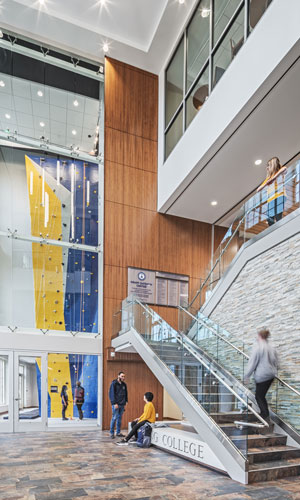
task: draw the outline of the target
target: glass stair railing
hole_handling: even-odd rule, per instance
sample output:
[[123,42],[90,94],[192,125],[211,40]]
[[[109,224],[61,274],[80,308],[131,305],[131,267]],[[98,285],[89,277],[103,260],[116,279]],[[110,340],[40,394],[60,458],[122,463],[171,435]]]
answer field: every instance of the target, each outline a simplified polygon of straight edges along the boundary
[[[249,389],[242,385],[247,359],[243,352],[243,344],[233,345],[228,339],[228,333],[203,316],[188,318],[193,321],[190,331],[177,332],[154,311],[134,298],[130,297],[123,301],[121,309],[114,316],[114,327],[116,335],[112,340],[112,347],[119,351],[128,352],[137,352],[142,358],[178,406],[198,435],[216,455],[231,478],[243,483],[269,480],[292,475],[300,475],[300,437],[296,430],[298,425],[290,419],[290,425],[285,423],[289,404],[299,413],[298,394],[289,385],[278,379],[278,385],[272,408],[277,411],[277,415],[272,414],[272,423],[265,422],[256,411],[255,398]],[[181,329],[186,322],[187,311],[181,309]],[[275,429],[273,421],[278,425]]]
[[[179,331],[186,334],[204,354],[208,355],[213,360],[222,368],[233,375],[236,380],[243,384],[247,365],[249,357],[245,352],[245,346],[243,342],[232,338],[229,333],[200,312],[194,315],[187,311],[183,308],[179,307]],[[276,377],[268,393],[268,398],[271,410],[282,420],[298,432],[300,432],[300,391],[285,381],[278,377]],[[248,389],[252,392],[251,400],[255,401],[254,393],[255,389],[254,382],[250,382]]]
[[[193,292],[193,298],[190,304],[188,305],[187,310],[193,314],[200,309],[210,295],[217,284],[228,268],[241,247],[248,241],[268,228],[268,200],[270,196],[266,187],[246,201],[246,202],[239,210],[234,220],[231,224],[217,249],[212,257],[210,265],[205,274],[206,278],[200,281],[198,289]],[[292,165],[288,167],[283,182],[282,189],[285,195],[284,208],[282,215],[283,218],[300,207],[300,160],[296,160]]]
[[116,330],[120,335],[133,327],[157,356],[180,382],[182,386],[206,412],[231,442],[243,455],[246,460],[247,455],[248,435],[268,427],[268,423],[263,420],[249,403],[248,398],[226,381],[225,377],[218,373],[214,361],[209,361],[205,356],[201,356],[196,352],[194,343],[186,336],[177,332],[154,311],[134,298],[128,298],[125,306],[123,301],[122,309],[113,317]]

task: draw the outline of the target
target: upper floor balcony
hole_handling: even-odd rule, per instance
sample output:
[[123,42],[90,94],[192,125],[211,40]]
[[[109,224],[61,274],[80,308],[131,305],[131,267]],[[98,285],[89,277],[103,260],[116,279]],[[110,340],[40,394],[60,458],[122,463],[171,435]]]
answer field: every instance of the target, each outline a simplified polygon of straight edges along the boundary
[[[299,152],[300,98],[300,49],[299,34],[300,3],[296,0],[289,1],[239,0],[212,2],[201,0],[160,77],[158,208],[161,212],[208,222],[215,223],[233,208],[240,203],[258,186],[265,176],[265,166],[269,157],[278,156],[283,164]],[[260,166],[254,165],[257,159],[262,160]]]

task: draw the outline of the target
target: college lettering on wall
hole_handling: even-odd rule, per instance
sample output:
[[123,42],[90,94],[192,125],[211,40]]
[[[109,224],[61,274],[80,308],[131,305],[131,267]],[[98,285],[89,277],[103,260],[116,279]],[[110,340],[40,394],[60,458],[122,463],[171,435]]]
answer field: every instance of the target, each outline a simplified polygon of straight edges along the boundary
[[151,444],[167,451],[183,457],[190,460],[213,467],[219,470],[225,470],[224,466],[206,443],[200,439],[199,435],[170,427],[164,428],[154,428],[152,433],[151,440]]
[[177,307],[179,305],[186,306],[188,302],[189,278],[188,276],[149,270],[132,268],[128,267],[128,296],[132,295],[142,302],[148,304]]

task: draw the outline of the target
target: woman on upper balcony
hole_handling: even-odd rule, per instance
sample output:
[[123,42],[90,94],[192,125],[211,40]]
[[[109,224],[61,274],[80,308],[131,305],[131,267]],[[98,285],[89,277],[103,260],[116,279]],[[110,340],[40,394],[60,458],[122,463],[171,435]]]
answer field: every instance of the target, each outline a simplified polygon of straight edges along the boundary
[[257,192],[258,192],[266,188],[267,198],[267,221],[270,226],[282,218],[283,213],[284,209],[284,205],[286,194],[284,186],[285,175],[287,168],[281,166],[280,161],[277,157],[273,157],[268,161],[267,166],[267,176],[263,183],[258,187]]

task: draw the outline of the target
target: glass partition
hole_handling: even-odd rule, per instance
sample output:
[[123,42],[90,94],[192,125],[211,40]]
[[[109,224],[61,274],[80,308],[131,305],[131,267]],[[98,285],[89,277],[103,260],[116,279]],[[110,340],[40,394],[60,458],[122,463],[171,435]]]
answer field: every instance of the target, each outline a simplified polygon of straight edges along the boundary
[[1,277],[0,325],[13,328],[18,327],[79,332],[98,332],[98,262],[97,253],[60,246],[27,241],[0,236],[1,257],[0,261]]
[[249,30],[252,31],[264,13],[271,3],[272,0],[250,0],[249,7]]
[[96,73],[84,76],[80,74],[70,65],[69,70],[54,66],[53,60],[48,62],[46,53],[44,61],[20,54],[2,40],[0,48],[2,66],[0,74],[0,131],[12,134],[17,134],[25,139],[34,139],[59,146],[69,147],[82,152],[98,155],[98,146],[95,151],[95,137],[99,133],[101,102],[100,97],[102,83]]
[[60,241],[83,243],[87,245],[98,246],[98,196],[99,168],[98,164],[73,158],[64,157],[41,153],[14,147],[0,146],[0,208],[0,230],[12,232],[16,231],[20,234]]
[[175,146],[182,135],[183,133],[183,109],[181,109],[172,125],[171,126],[166,134],[165,139],[165,148],[167,153],[171,152]]
[[213,57],[213,81],[212,83],[214,87],[222,76],[233,59],[237,54],[244,42],[244,8],[242,10],[225,36],[218,47]]
[[18,420],[41,422],[41,357],[27,356],[18,356]]
[[[252,31],[270,4],[272,0],[200,0],[195,9],[179,43],[166,69],[165,76],[165,161],[170,154],[188,126],[199,111],[222,76],[243,45],[247,37]],[[179,129],[179,109],[183,117],[183,127]]]
[[236,10],[241,3],[241,0],[214,0],[213,5],[214,3],[214,18],[213,27],[214,25],[213,34],[213,38],[214,46],[222,34],[232,18]]
[[186,90],[188,90],[198,75],[205,62],[207,61],[209,54],[209,41],[210,19],[211,12],[210,11],[210,0],[202,0],[198,6],[192,19],[192,20],[187,29],[187,49]]
[[182,101],[183,96],[184,80],[183,64],[184,52],[184,40],[183,38],[177,49],[170,63],[166,72],[166,100],[165,104],[166,108],[166,116],[165,121],[166,127]]
[[186,102],[186,128],[188,126],[196,115],[203,105],[208,97],[209,93],[209,68],[207,67],[198,80],[192,90]]
[[72,423],[83,424],[95,424],[98,414],[98,356],[79,354],[72,354],[52,353],[48,355],[48,425],[52,427],[64,425],[68,425]]
[[6,421],[10,418],[9,413],[9,359],[8,355],[0,353],[0,421]]

